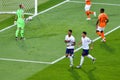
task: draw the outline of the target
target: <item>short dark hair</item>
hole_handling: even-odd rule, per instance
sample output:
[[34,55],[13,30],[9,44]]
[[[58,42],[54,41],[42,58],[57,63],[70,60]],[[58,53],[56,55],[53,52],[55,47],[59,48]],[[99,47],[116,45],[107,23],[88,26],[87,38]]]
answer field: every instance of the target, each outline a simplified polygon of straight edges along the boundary
[[104,8],[99,9],[103,12],[105,11]]
[[83,31],[83,34],[87,35],[87,32]]
[[72,33],[72,30],[70,29],[71,30],[67,30]]

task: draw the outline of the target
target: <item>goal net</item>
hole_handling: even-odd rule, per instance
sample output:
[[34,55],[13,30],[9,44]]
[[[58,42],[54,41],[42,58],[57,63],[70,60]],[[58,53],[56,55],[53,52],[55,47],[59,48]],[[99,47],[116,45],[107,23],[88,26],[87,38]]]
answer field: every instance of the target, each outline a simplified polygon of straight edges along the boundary
[[25,14],[32,15],[36,15],[37,14],[37,10],[38,2],[37,0],[0,0],[0,14],[15,14],[18,8],[19,8],[19,4],[24,4],[25,8],[24,7]]

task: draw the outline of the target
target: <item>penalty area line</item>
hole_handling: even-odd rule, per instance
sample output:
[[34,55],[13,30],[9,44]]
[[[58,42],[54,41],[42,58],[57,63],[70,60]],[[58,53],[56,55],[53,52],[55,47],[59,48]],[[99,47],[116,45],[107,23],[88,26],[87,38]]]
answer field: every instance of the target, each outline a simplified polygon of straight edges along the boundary
[[37,61],[27,60],[15,59],[4,58],[0,58],[1,61],[8,61],[17,62],[28,63],[41,64],[53,64],[51,62],[47,62]]
[[[120,26],[117,27],[105,33],[105,35],[107,35],[111,33],[120,28]],[[52,62],[51,64],[54,64],[60,61],[66,57],[64,56],[61,57]],[[100,37],[96,37],[98,38],[93,39],[93,43],[94,42],[100,39]],[[80,50],[81,49],[83,48],[81,47],[78,48],[73,51],[76,52]]]

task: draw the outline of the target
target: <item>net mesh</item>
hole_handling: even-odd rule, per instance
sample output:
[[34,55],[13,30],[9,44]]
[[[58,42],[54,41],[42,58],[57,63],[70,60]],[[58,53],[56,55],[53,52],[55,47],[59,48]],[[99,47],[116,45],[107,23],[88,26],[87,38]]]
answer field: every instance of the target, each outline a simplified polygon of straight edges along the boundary
[[25,6],[24,11],[25,9],[25,13],[27,13],[34,14],[34,10],[35,2],[34,0],[0,0],[0,4],[1,8],[0,6],[0,12],[17,12],[15,11],[19,8],[19,4],[24,4]]

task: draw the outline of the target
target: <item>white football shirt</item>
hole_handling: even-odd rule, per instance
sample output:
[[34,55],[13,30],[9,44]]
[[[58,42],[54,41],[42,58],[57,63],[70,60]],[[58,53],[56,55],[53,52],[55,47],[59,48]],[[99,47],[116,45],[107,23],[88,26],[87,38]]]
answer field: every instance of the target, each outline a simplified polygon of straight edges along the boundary
[[71,34],[70,38],[67,34],[65,37],[65,40],[69,41],[71,41],[67,43],[67,49],[74,49],[74,46],[73,45],[75,41],[75,39]]
[[82,42],[82,47],[83,49],[88,50],[89,49],[89,45],[92,41],[90,38],[86,37],[82,38],[84,37],[81,38]]

